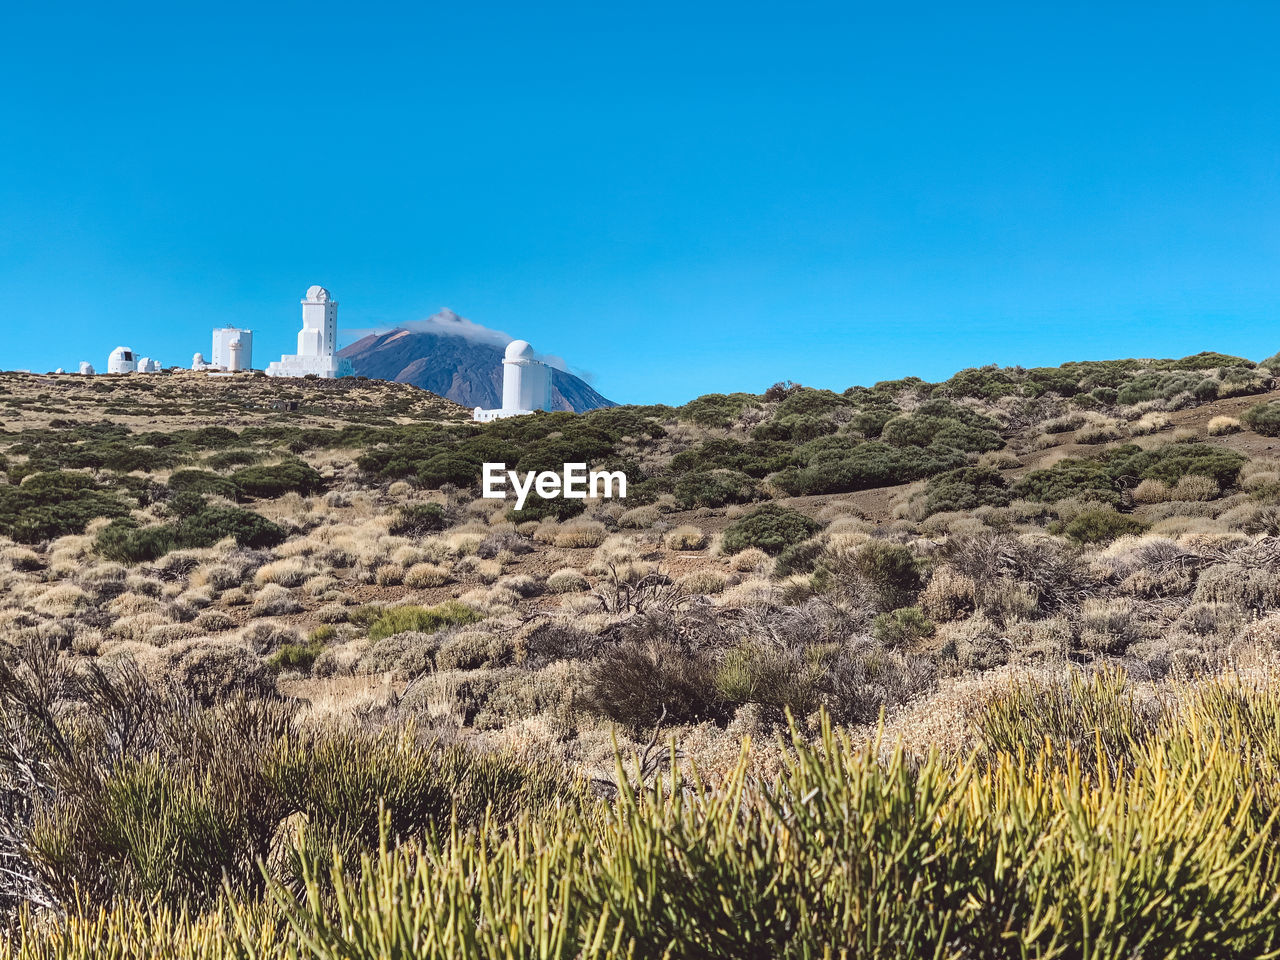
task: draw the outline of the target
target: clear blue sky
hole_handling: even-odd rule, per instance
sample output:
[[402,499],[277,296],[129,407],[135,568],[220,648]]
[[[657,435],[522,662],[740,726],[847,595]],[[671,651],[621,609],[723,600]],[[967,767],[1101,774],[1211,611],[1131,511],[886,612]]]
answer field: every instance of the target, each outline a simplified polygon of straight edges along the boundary
[[614,400],[680,402],[708,391],[759,390],[782,378],[833,388],[911,374],[937,380],[964,366],[1225,350],[1258,359],[1280,349],[1280,5],[1273,3],[773,3],[547,3],[69,4],[54,2],[0,7],[0,367],[45,370],[87,359],[101,367],[117,342],[176,364],[209,347],[209,329],[228,322],[254,328],[257,366],[293,347],[304,289],[320,282],[336,294],[341,327],[377,327],[422,318],[444,306],[564,357]]

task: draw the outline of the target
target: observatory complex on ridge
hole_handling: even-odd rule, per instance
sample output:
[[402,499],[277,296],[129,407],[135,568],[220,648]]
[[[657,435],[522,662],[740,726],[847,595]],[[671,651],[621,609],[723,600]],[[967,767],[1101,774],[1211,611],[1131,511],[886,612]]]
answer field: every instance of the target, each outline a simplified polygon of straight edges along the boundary
[[545,363],[536,359],[532,346],[526,340],[513,340],[506,348],[503,364],[502,408],[494,410],[473,409],[473,421],[488,422],[502,418],[523,415],[550,408],[551,368]]
[[[303,324],[297,338],[297,354],[284,355],[265,369],[266,376],[297,378],[311,376],[328,379],[354,375],[352,360],[337,355],[337,302],[324,286],[310,286],[302,302]],[[552,368],[538,357],[528,341],[517,339],[507,344],[502,361],[501,408],[488,410],[474,407],[473,421],[487,422],[551,409]],[[213,330],[211,354],[194,353],[190,370],[218,376],[253,371],[253,330],[224,325]],[[129,346],[118,346],[110,353],[106,369],[109,374],[157,373],[163,369],[157,360],[141,356]],[[96,375],[92,363],[80,362],[79,373],[86,376]]]

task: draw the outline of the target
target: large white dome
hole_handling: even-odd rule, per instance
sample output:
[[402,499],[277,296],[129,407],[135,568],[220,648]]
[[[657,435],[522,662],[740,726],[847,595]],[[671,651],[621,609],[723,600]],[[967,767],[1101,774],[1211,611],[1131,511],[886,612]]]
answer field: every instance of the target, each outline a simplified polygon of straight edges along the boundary
[[313,285],[307,289],[306,300],[314,302],[328,302],[332,297],[327,289],[320,285]]
[[514,360],[521,359],[532,359],[534,356],[534,351],[531,345],[525,340],[513,340],[506,348],[505,355],[506,359]]

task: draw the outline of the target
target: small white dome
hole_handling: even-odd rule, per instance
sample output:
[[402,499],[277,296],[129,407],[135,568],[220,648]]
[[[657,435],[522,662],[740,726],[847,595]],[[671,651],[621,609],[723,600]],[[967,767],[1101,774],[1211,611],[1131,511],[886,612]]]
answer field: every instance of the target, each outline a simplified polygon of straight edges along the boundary
[[532,359],[534,356],[534,351],[531,345],[525,340],[514,340],[506,347],[505,358],[513,360],[518,359]]
[[313,285],[307,289],[306,298],[308,301],[319,302],[328,302],[331,298],[329,291],[321,285]]

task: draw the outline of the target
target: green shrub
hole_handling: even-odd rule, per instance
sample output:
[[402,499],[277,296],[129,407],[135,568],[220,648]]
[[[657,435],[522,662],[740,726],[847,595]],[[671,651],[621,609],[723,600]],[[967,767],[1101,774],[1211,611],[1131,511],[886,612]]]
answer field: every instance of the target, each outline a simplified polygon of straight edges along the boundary
[[935,631],[935,626],[918,606],[898,608],[890,612],[877,615],[872,623],[872,635],[875,640],[887,647],[893,648],[907,646],[932,636]]
[[745,474],[730,470],[715,470],[688,474],[677,480],[674,491],[678,505],[683,509],[692,509],[700,507],[719,507],[731,504],[740,504],[760,499],[761,495],[754,481]]
[[82,533],[86,524],[97,517],[123,517],[129,514],[129,507],[113,492],[102,489],[86,474],[66,472],[30,474],[20,485],[0,485],[0,534],[21,543],[35,543],[64,535]]
[[286,534],[281,527],[254,512],[232,507],[211,507],[180,520],[175,526],[175,546],[181,549],[206,547],[228,538],[234,539],[239,546],[257,549],[263,549],[278,545],[284,541]]
[[267,659],[268,666],[275,670],[292,670],[309,674],[316,659],[324,648],[322,643],[309,642],[305,644],[292,643],[284,645]]
[[223,451],[209,456],[204,462],[211,470],[222,471],[227,470],[240,466],[248,466],[256,463],[263,457],[259,452],[247,449],[234,449]]
[[214,495],[234,500],[239,492],[236,484],[229,479],[209,471],[192,469],[177,471],[171,476],[167,485],[176,492],[183,492],[206,495]]
[[802,648],[777,646],[770,644],[748,643],[729,652],[717,669],[715,679],[716,688],[723,700],[735,706],[750,703],[758,704],[765,708],[775,722],[784,721],[787,710],[795,717],[804,717],[815,711],[819,705],[824,666],[820,659],[811,656]]
[[403,505],[398,508],[393,518],[389,531],[392,535],[401,536],[421,537],[444,529],[448,523],[444,507],[437,503]]
[[850,572],[863,584],[874,607],[884,612],[892,611],[912,604],[924,586],[918,561],[907,547],[882,540],[870,540],[861,546],[849,559]]
[[1012,496],[999,472],[988,467],[967,467],[937,475],[929,479],[926,488],[925,507],[928,514],[950,511],[972,510],[982,506],[1006,506],[1011,500]]
[[1121,513],[1109,508],[1099,508],[1084,511],[1065,524],[1062,530],[1068,537],[1080,543],[1091,544],[1108,543],[1124,535],[1142,533],[1147,525],[1135,517]]
[[1125,670],[1107,668],[1090,675],[1076,670],[1066,680],[1030,681],[1005,689],[990,698],[975,715],[974,724],[985,749],[990,753],[1036,755],[1047,740],[1059,757],[1073,749],[1090,769],[1096,769],[1099,746],[1104,760],[1114,773],[1121,763],[1129,763],[1135,750],[1155,734],[1163,710],[1158,701],[1136,702]]
[[818,539],[810,539],[788,547],[780,553],[774,566],[774,575],[780,578],[812,572],[824,549]]
[[968,461],[963,451],[935,444],[925,447],[897,447],[877,441],[856,442],[846,437],[831,437],[832,445],[825,449],[815,446],[823,440],[804,446],[812,452],[805,467],[787,469],[774,476],[773,481],[788,494],[792,496],[847,492],[902,483],[962,467]]
[[743,393],[728,394],[710,394],[699,397],[677,409],[677,416],[682,420],[686,420],[702,426],[713,427],[726,427],[735,421],[747,407],[760,405],[758,398],[752,395]]
[[470,624],[483,619],[479,613],[466,605],[450,600],[428,608],[411,605],[390,608],[381,613],[369,626],[369,638],[375,642],[398,633],[409,632],[433,633],[447,626]]
[[121,562],[134,563],[152,561],[175,549],[193,549],[211,546],[224,539],[233,538],[239,546],[262,549],[278,545],[287,535],[282,528],[256,513],[234,507],[205,507],[182,517],[173,523],[145,527],[139,527],[136,521],[127,517],[115,520],[100,531],[95,539],[95,550],[104,557]]
[[100,531],[95,539],[95,550],[106,559],[132,564],[154,561],[173,549],[173,528],[167,525],[140,527],[131,518],[114,520]]
[[255,499],[274,499],[292,491],[306,496],[322,491],[325,482],[320,474],[307,464],[297,459],[274,465],[250,466],[234,472],[230,479],[235,485],[241,497]]
[[1016,498],[1049,503],[1072,497],[1115,504],[1120,503],[1120,494],[1111,475],[1100,461],[1067,458],[1047,468],[1032,471],[1014,483],[1012,493]]
[[[1241,416],[1242,422],[1252,430],[1261,435],[1271,437],[1280,436],[1280,404],[1272,403],[1261,403],[1247,409]],[[1264,365],[1270,366],[1269,361],[1264,361]]]
[[767,504],[727,526],[723,536],[723,545],[725,553],[734,554],[751,547],[756,547],[771,555],[777,555],[787,548],[808,539],[821,530],[822,524],[797,511],[772,504]]

